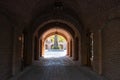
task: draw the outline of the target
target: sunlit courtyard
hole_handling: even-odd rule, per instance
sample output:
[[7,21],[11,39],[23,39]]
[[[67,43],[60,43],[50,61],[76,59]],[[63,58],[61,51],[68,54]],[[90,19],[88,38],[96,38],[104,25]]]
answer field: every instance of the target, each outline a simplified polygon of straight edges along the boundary
[[66,53],[67,49],[66,51],[67,46],[67,42],[65,38],[64,37],[57,34],[50,36],[45,40],[45,44],[43,45],[45,46],[44,51],[45,49],[43,57],[46,58],[52,58],[50,57],[54,58],[58,58],[61,57],[66,56],[67,51]]

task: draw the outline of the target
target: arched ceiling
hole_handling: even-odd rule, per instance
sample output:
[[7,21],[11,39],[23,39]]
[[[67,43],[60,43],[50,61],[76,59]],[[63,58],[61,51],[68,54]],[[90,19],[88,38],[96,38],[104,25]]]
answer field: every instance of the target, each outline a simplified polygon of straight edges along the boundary
[[[74,11],[68,11],[69,12],[72,14],[72,13],[76,13],[79,19],[81,20],[85,27],[90,27],[94,26],[99,27],[103,20],[108,17],[108,18],[117,14],[120,14],[120,0],[58,0],[64,3],[63,4],[63,5],[65,8],[67,7],[73,10]],[[20,25],[16,27],[22,26],[25,26],[30,24],[36,14],[38,15],[39,12],[39,14],[44,13],[46,13],[44,12],[48,9],[49,11],[49,7],[54,4],[56,0],[0,0],[0,10],[0,14],[2,14],[1,12],[3,12],[7,14],[8,16],[12,17],[12,18],[17,25]],[[107,16],[112,9],[114,9],[111,14],[110,16]],[[66,11],[68,10],[67,9],[64,10]],[[115,12],[116,11],[118,12]]]
[[[35,31],[35,35],[38,35],[38,37],[41,37],[43,34],[44,33],[48,30],[52,29],[52,28],[56,29],[57,27],[58,31],[60,31],[64,30],[62,31],[69,33],[72,37],[73,38],[77,36],[80,36],[80,32],[78,32],[78,30],[76,28],[74,29],[75,26],[71,24],[67,25],[69,24],[60,23],[56,22],[52,22],[48,23],[46,25],[42,25],[42,27],[40,24],[40,28],[38,25],[38,29]],[[54,32],[55,32],[55,31],[54,30]],[[60,33],[61,33],[62,32],[60,32]],[[65,34],[66,34],[67,33],[65,33]]]

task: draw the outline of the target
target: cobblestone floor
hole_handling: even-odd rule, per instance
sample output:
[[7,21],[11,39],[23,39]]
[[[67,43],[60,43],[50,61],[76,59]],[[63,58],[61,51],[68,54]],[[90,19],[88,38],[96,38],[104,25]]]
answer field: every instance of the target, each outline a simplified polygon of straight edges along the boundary
[[40,58],[40,60],[35,62],[31,67],[31,69],[27,71],[20,76],[14,79],[15,80],[104,80],[99,76],[97,75],[93,72],[87,68],[83,67],[79,67],[74,64],[74,63],[70,58],[66,57],[52,58],[53,57],[49,58]]

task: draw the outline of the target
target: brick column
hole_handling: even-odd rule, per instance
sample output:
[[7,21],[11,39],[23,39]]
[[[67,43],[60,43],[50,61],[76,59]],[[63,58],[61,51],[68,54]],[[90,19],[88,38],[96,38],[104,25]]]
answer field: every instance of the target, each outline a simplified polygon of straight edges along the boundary
[[35,44],[36,42],[35,46],[37,47],[35,47],[36,49],[35,48],[36,51],[35,55],[36,53],[35,58],[35,60],[39,60],[39,40],[37,36],[35,42],[36,40]]
[[99,30],[95,32],[93,38],[94,41],[93,46],[94,46],[93,49],[94,53],[93,54],[93,61],[92,66],[93,64],[93,68],[97,73],[101,74],[102,72],[102,48],[101,43],[102,45],[101,40],[101,31]]
[[70,45],[69,43],[70,47],[70,57],[72,57],[72,40],[70,40]]
[[86,35],[86,31],[84,30],[81,34],[81,65],[87,65],[87,44]]
[[74,42],[74,56],[73,60],[78,60],[79,56],[78,45],[79,45],[78,41],[78,37],[75,37]]
[[40,38],[39,43],[39,52],[41,58],[42,56],[42,40]]
[[69,40],[67,43],[67,55],[69,56],[70,55],[70,51]]

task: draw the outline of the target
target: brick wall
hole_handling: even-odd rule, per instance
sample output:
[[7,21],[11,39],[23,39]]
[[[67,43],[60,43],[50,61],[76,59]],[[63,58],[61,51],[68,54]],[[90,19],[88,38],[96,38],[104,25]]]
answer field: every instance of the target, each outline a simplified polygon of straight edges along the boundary
[[103,45],[102,43],[103,47],[103,57],[102,55],[103,61],[103,75],[110,80],[120,80],[120,21],[118,20],[114,20],[112,21],[111,21],[104,27],[102,37],[103,35],[102,39]]
[[6,19],[7,18],[2,15],[0,15],[0,80],[5,80],[9,77],[11,76],[12,70],[12,28],[8,22],[8,20]]

